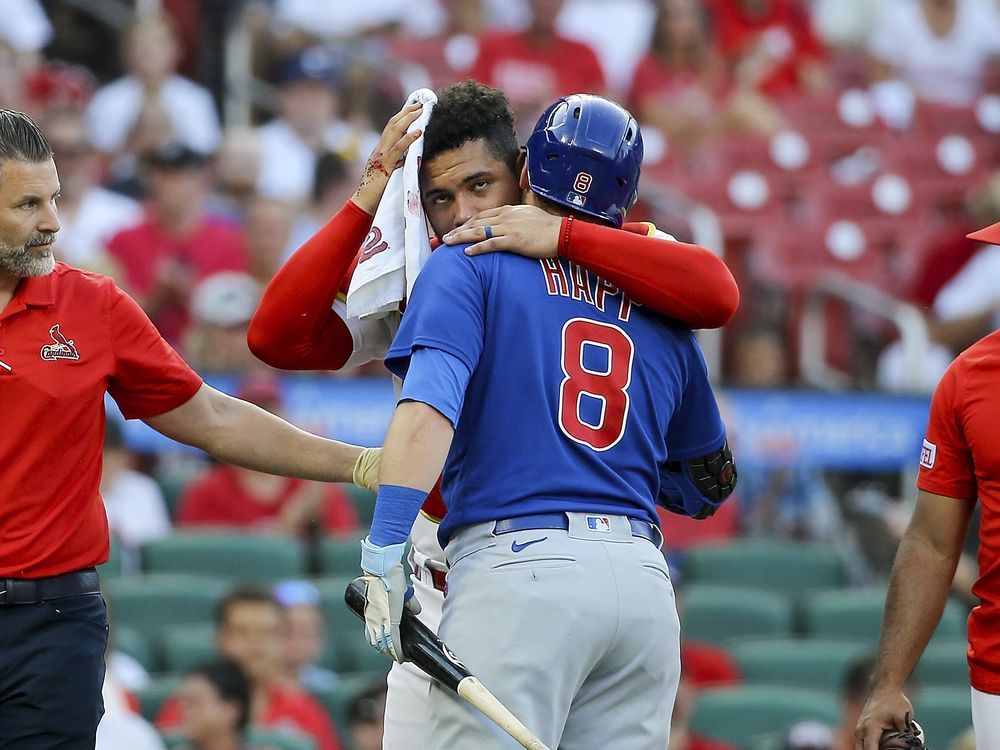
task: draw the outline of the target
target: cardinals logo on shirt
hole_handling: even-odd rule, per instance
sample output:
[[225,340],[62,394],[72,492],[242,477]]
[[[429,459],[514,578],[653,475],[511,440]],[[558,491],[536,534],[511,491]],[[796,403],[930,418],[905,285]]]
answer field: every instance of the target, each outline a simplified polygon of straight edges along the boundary
[[79,355],[74,340],[67,339],[62,333],[60,329],[60,324],[57,323],[48,330],[53,343],[43,345],[40,350],[40,356],[43,361],[53,361],[61,359],[72,360],[79,360]]

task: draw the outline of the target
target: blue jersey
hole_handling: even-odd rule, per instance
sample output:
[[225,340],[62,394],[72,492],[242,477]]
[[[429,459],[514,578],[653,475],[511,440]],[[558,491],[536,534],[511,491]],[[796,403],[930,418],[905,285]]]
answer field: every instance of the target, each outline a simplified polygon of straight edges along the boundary
[[443,475],[442,492],[448,511],[439,531],[442,543],[459,527],[491,520],[558,511],[621,514],[658,524],[655,503],[665,462],[697,458],[721,448],[726,434],[708,379],[704,358],[691,331],[630,301],[611,284],[566,259],[535,260],[505,253],[466,257],[463,246],[441,246],[420,273],[385,365],[404,379],[412,355],[420,348],[436,349],[458,359],[471,372]]

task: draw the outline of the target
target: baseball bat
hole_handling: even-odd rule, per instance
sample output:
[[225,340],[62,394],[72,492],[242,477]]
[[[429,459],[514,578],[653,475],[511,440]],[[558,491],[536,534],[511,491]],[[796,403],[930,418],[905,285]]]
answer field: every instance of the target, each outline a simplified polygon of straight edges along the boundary
[[[454,692],[495,723],[527,750],[550,750],[547,746],[530,732],[465,666],[437,636],[409,610],[404,608],[400,628],[403,655],[444,686]],[[356,578],[348,586],[345,592],[345,601],[354,614],[363,620],[366,600],[365,584],[362,578]]]

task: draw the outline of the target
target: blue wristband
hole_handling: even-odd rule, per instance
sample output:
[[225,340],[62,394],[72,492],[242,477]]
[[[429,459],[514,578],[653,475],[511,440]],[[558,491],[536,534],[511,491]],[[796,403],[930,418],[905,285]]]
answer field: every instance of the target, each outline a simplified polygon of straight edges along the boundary
[[406,542],[413,524],[428,494],[427,491],[402,486],[381,484],[379,488],[369,538],[372,544],[383,547]]

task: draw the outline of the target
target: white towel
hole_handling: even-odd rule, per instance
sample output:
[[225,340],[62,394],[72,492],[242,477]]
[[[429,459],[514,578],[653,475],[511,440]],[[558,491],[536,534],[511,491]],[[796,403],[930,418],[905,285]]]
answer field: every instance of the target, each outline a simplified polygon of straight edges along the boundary
[[[393,171],[375,214],[368,242],[384,242],[387,248],[359,263],[351,281],[347,298],[347,317],[352,318],[381,318],[397,311],[401,301],[408,298],[417,276],[431,254],[427,223],[420,196],[418,170],[423,151],[424,139],[422,135],[408,148],[402,168]],[[425,129],[437,97],[431,89],[421,88],[408,95],[407,104],[418,101],[424,104],[421,114],[407,130]]]

